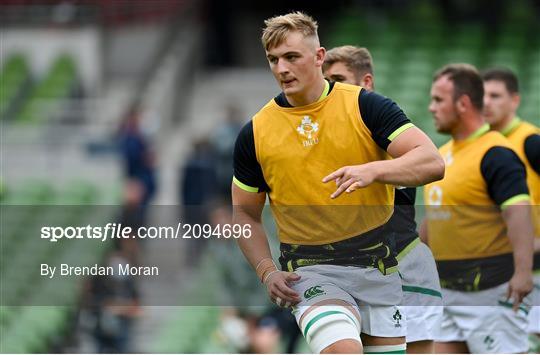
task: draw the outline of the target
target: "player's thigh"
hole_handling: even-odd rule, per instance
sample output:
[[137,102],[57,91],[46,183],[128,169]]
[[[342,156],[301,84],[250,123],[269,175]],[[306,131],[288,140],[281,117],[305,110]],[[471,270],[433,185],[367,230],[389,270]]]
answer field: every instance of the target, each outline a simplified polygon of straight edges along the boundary
[[442,323],[443,315],[443,306],[419,306],[406,306],[402,307],[406,319],[407,327],[407,332],[406,339],[408,344],[413,342],[430,341],[435,340],[437,332]]
[[405,343],[405,338],[403,337],[385,337],[373,336],[363,333],[361,333],[361,337],[362,343],[366,346],[390,345],[397,345]]
[[383,337],[373,336],[363,333],[362,332],[361,338],[365,354],[406,354],[406,345],[404,336],[400,337]]
[[406,322],[404,318],[403,313],[399,305],[402,301],[402,288],[401,281],[397,272],[386,275],[377,269],[373,268],[362,268],[348,267],[339,273],[335,273],[338,285],[354,298],[360,312],[362,333],[373,336],[390,337],[401,337],[405,335],[406,329]]
[[531,309],[527,305],[531,304],[530,296],[526,297],[517,312],[513,312],[511,300],[507,300],[506,295],[508,288],[508,282],[489,289],[473,292],[454,292],[461,298],[456,300],[458,304],[469,304],[447,307],[454,310],[454,318],[466,341],[471,353],[518,353],[527,351],[528,347],[528,313]]
[[528,333],[535,334],[540,334],[540,306],[532,306],[529,315],[529,322]]
[[423,243],[419,242],[414,248],[399,261],[399,269],[401,278],[403,293],[403,305],[407,306],[442,305],[442,296],[438,272],[433,256],[429,248]]
[[[464,330],[459,327],[463,326],[463,322],[459,322],[455,319],[459,317],[459,309],[455,309],[458,307],[450,306],[443,307],[443,312],[440,323],[433,329],[434,337],[436,344],[440,343],[444,344],[449,343],[465,343],[466,338],[464,334]],[[438,344],[434,347],[437,348]]]
[[529,326],[528,331],[529,333],[540,334],[540,271],[535,271],[534,280],[534,288],[530,295],[531,301],[532,306],[529,315]]
[[398,338],[405,337],[407,330],[406,320],[401,306],[394,305],[396,306],[381,306],[359,305],[359,309],[361,318],[361,325],[362,333],[372,337],[391,338]]
[[493,306],[491,307],[473,307],[481,310],[482,314],[478,316],[479,321],[477,322],[476,327],[467,334],[467,343],[471,352],[476,353],[520,353],[527,352],[528,348],[528,334],[527,330],[528,324],[528,312],[525,307],[515,312],[510,307],[504,306]]
[[319,353],[324,354],[358,354],[363,353],[363,347],[361,343],[357,340],[349,339],[344,339],[333,343],[325,348]]
[[360,316],[356,306],[342,299],[324,299],[313,304],[296,307],[295,314],[297,318],[299,327],[313,353],[357,353],[362,351],[362,344],[360,340]]
[[365,353],[406,353],[406,325],[402,310],[399,306],[369,306],[365,305],[359,307],[362,324],[362,332],[361,337]]
[[442,320],[442,296],[438,273],[436,267],[432,253],[426,245],[420,242],[407,254],[400,260],[399,265],[400,273],[402,278],[403,300],[403,309],[407,322],[407,343],[434,340],[435,338],[435,331],[439,326]]
[[403,300],[402,283],[396,267],[395,272],[387,274],[383,274],[379,269],[375,268],[348,267],[338,280],[338,284],[352,296],[354,297],[359,306],[365,305],[389,307],[401,304]]
[[432,340],[423,340],[419,341],[407,342],[407,353],[416,354],[433,354],[434,352],[434,341]]
[[466,342],[452,341],[454,342],[440,342],[436,341],[434,344],[434,352],[437,354],[462,354],[469,353],[469,349]]
[[332,283],[332,279],[300,269],[296,272],[302,276],[300,280],[290,286],[301,295],[301,302],[293,308],[293,314],[297,321],[298,325],[312,352],[316,353],[327,352],[357,352],[362,350],[360,339],[360,315],[354,300],[349,294]]
[[300,276],[300,279],[290,284],[291,288],[299,294],[301,301],[294,307],[292,312],[296,319],[297,323],[301,323],[308,314],[318,308],[324,306],[327,308],[334,306],[346,307],[347,312],[355,313],[355,318],[359,318],[359,313],[354,298],[344,290],[336,285],[334,278],[318,273],[318,267],[305,267],[297,269],[296,273]]

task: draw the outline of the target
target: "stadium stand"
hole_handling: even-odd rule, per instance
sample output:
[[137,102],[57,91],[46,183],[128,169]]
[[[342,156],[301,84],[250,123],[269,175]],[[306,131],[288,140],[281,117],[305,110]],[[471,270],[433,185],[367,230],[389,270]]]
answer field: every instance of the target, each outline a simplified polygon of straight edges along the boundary
[[503,65],[517,71],[522,83],[523,98],[520,113],[523,119],[534,121],[538,120],[540,103],[538,94],[540,87],[540,66],[538,65],[540,57],[540,42],[527,26],[511,21],[503,24],[498,34],[491,34],[485,26],[480,23],[463,23],[450,26],[436,20],[437,16],[433,9],[427,9],[416,14],[419,22],[411,23],[408,15],[406,21],[400,18],[391,18],[371,26],[369,21],[358,21],[364,17],[359,10],[353,7],[342,14],[336,22],[333,33],[329,35],[327,48],[347,44],[353,44],[369,48],[373,56],[376,78],[376,90],[396,100],[417,125],[427,132],[438,145],[442,144],[447,138],[435,132],[427,109],[432,75],[436,69],[449,62],[468,62],[480,68],[496,65]]
[[[2,352],[15,353],[27,353],[46,352],[57,348],[72,325],[77,303],[82,291],[82,282],[47,282],[36,273],[39,268],[39,263],[48,260],[63,260],[67,263],[76,261],[81,264],[90,265],[101,260],[109,246],[87,240],[62,245],[58,245],[45,241],[36,241],[34,233],[44,224],[75,225],[88,221],[87,216],[92,216],[93,223],[97,223],[100,215],[92,205],[99,202],[99,189],[93,184],[83,181],[73,181],[61,189],[54,188],[46,181],[35,181],[30,180],[12,188],[2,203],[2,234],[0,246],[0,276],[2,280],[0,315],[0,330],[2,337]],[[72,204],[71,208],[64,207]]]

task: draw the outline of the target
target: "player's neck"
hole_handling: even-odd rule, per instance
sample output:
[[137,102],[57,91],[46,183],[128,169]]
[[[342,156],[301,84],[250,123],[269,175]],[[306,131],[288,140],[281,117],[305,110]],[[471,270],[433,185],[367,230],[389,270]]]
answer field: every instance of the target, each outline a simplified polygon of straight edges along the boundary
[[491,128],[500,132],[503,132],[513,121],[515,117],[515,113],[512,113],[504,118],[500,121],[491,125]]
[[454,141],[463,141],[467,139],[476,132],[483,126],[486,124],[482,117],[478,114],[472,114],[468,116],[470,117],[460,119],[460,123],[452,133],[452,137]]
[[308,86],[307,91],[299,93],[295,95],[285,95],[288,101],[291,105],[295,107],[308,105],[318,101],[325,90],[326,85],[326,81],[322,76],[318,77],[315,84]]

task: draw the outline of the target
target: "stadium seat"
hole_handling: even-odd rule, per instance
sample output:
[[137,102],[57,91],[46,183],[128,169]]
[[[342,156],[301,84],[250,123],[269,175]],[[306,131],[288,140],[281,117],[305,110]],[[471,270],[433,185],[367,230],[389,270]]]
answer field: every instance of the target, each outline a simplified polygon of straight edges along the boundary
[[6,59],[0,73],[1,80],[0,81],[0,119],[4,120],[12,117],[19,107],[24,96],[30,88],[31,82],[31,77],[29,68],[25,57],[21,54],[14,54]]
[[16,117],[16,122],[45,122],[50,119],[55,115],[61,114],[62,105],[62,100],[69,98],[75,91],[77,83],[77,69],[74,61],[70,56],[62,55],[53,64],[51,68],[40,82],[36,84],[27,100]]

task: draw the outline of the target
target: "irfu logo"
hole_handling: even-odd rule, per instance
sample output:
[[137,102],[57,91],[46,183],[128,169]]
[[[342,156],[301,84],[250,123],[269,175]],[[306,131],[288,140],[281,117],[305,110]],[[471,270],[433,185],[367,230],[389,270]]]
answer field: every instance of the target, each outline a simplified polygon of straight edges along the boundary
[[304,147],[309,147],[319,143],[319,139],[318,141],[317,133],[319,130],[319,124],[312,121],[311,117],[307,116],[304,116],[300,124],[296,129],[299,134],[307,138],[308,139],[301,142]]
[[401,322],[402,316],[400,312],[398,311],[400,310],[396,310],[396,311],[393,316],[393,320],[395,321],[395,326],[396,328],[401,327],[400,320]]
[[304,297],[308,300],[320,295],[325,294],[326,293],[322,290],[320,285],[316,285],[318,286],[314,286],[308,289],[304,292]]

